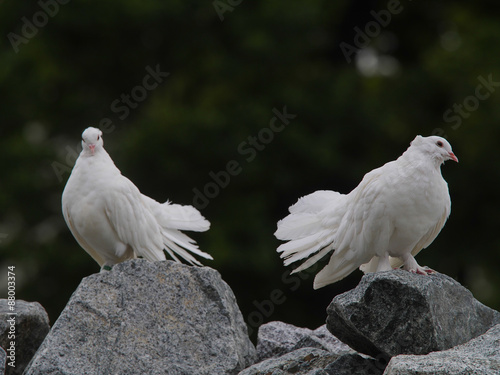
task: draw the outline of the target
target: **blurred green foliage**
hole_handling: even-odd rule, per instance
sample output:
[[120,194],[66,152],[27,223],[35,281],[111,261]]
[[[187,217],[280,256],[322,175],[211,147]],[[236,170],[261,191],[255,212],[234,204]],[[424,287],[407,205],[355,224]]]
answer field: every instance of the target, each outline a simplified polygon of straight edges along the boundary
[[[219,172],[233,159],[241,168],[201,211],[213,224],[209,232],[192,235],[216,260],[204,263],[218,270],[233,289],[245,317],[253,328],[264,321],[279,320],[314,329],[325,321],[325,309],[333,297],[355,286],[361,277],[359,270],[337,284],[316,291],[312,289],[312,274],[290,277],[275,251],[279,243],[273,236],[277,221],[287,215],[287,208],[301,196],[323,188],[348,193],[367,172],[401,155],[415,135],[443,134],[448,138],[461,162],[442,167],[452,195],[452,213],[447,225],[431,247],[419,254],[418,261],[455,278],[472,290],[477,298],[493,308],[500,309],[500,243],[498,227],[500,169],[495,163],[500,133],[500,91],[494,84],[487,100],[474,99],[481,79],[500,82],[500,17],[497,4],[491,1],[420,2],[400,1],[401,10],[377,29],[373,12],[384,15],[388,2],[368,1],[170,1],[43,1],[37,2],[0,2],[0,94],[1,100],[0,151],[2,166],[0,193],[0,235],[0,282],[0,296],[6,296],[6,266],[16,265],[17,298],[43,303],[53,323],[82,278],[99,270],[98,266],[77,244],[66,227],[60,209],[60,196],[79,149],[80,133],[88,126],[106,125],[105,146],[124,175],[130,178],[144,193],[158,200],[192,205],[196,188],[203,192]],[[374,34],[350,64],[339,47],[342,42],[355,46],[357,29]],[[148,71],[157,67],[170,75],[153,90],[139,90]],[[287,113],[297,115],[281,131],[269,132],[271,119],[286,106]],[[129,114],[116,108],[125,105]]]

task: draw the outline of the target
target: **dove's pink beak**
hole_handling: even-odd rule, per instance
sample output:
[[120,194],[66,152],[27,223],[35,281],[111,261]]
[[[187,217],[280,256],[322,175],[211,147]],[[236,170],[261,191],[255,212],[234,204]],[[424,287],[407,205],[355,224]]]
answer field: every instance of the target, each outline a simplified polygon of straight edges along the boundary
[[458,159],[453,152],[450,152],[449,155],[450,159],[458,163],[459,162]]
[[95,144],[90,144],[89,146],[89,150],[90,149],[92,154],[96,153],[95,152]]

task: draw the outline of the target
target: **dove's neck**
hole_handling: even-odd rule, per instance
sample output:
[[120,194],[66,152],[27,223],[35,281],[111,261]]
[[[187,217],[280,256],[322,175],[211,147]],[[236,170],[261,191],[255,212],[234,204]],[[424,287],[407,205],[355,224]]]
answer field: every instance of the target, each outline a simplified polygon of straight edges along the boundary
[[402,163],[406,168],[415,169],[420,169],[428,171],[433,170],[440,174],[440,168],[443,161],[435,158],[434,158],[429,155],[410,148],[402,154],[400,158]]
[[117,169],[113,161],[105,149],[99,148],[93,153],[89,150],[83,150],[80,155],[74,167],[78,167],[82,164],[84,164],[92,170],[96,168],[100,170],[109,170],[107,171]]
[[103,147],[96,147],[93,153],[89,148],[85,148],[81,151],[80,156],[82,158],[95,161],[99,160],[103,160],[112,159]]

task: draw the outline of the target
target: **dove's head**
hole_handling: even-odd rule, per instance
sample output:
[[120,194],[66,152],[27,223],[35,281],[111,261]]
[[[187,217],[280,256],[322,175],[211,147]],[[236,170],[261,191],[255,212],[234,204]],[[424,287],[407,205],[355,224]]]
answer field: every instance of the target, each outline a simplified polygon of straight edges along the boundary
[[433,160],[439,165],[448,160],[452,160],[458,163],[458,159],[453,152],[451,146],[447,140],[439,136],[435,136],[423,137],[419,135],[412,141],[411,146],[420,152],[429,157]]
[[82,143],[83,151],[88,154],[93,155],[95,154],[95,152],[103,148],[102,131],[98,129],[93,127],[88,127],[82,134]]

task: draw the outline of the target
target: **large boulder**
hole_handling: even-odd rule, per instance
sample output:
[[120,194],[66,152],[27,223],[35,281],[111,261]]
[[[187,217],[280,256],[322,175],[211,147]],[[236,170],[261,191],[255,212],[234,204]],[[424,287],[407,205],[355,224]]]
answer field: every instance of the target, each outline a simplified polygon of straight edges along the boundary
[[24,370],[46,336],[50,328],[48,315],[43,307],[37,302],[29,302],[21,300],[15,300],[15,306],[8,305],[9,301],[6,299],[0,299],[0,346],[7,352],[6,363],[6,374],[22,374]]
[[386,364],[378,362],[371,358],[364,357],[356,353],[346,354],[342,354],[334,353],[317,348],[305,347],[285,354],[281,356],[269,358],[250,367],[242,371],[239,375],[286,375],[290,374],[297,375],[382,375]]
[[138,259],[115,265],[111,271],[92,275],[83,279],[27,369],[27,375],[60,374],[76,375],[83,374],[169,374],[173,375],[200,374],[236,374],[255,361],[255,349],[249,339],[246,326],[231,289],[221,278],[219,272],[207,267],[193,267],[169,261],[154,262]]
[[241,372],[240,375],[280,375],[284,374],[305,375],[349,375],[353,374],[360,375],[382,375],[386,364],[377,362],[373,359],[361,356],[354,352],[351,348],[340,341],[328,331],[325,325],[313,330],[297,327],[283,322],[275,321],[263,325],[259,328],[257,349],[258,363]]
[[340,357],[339,355],[331,353],[327,351],[315,348],[302,348],[275,358],[270,358],[254,365],[240,372],[239,375],[283,375],[287,374],[302,375],[329,375],[323,369]]
[[482,334],[500,321],[500,313],[483,305],[475,299],[469,291],[451,278],[443,274],[419,275],[402,270],[366,274],[356,288],[335,297],[328,308],[327,328],[338,338],[356,350],[382,360],[401,354],[426,354],[432,351],[445,350],[464,343]]
[[387,364],[383,362],[377,361],[371,358],[364,357],[358,354],[344,354],[335,361],[327,366],[324,370],[326,374],[331,375],[382,375]]
[[257,342],[257,357],[258,361],[273,357],[278,357],[282,355],[301,348],[308,347],[316,348],[332,352],[338,354],[344,354],[353,352],[351,348],[339,340],[326,329],[326,324],[314,330],[297,327],[293,325],[278,321],[273,321],[260,326],[259,328]]
[[500,374],[500,325],[496,325],[484,334],[473,340],[467,343],[445,351],[431,353],[427,355],[420,356],[414,355],[401,355],[392,358],[387,367],[384,375],[412,375],[416,374],[423,375],[493,375]]

